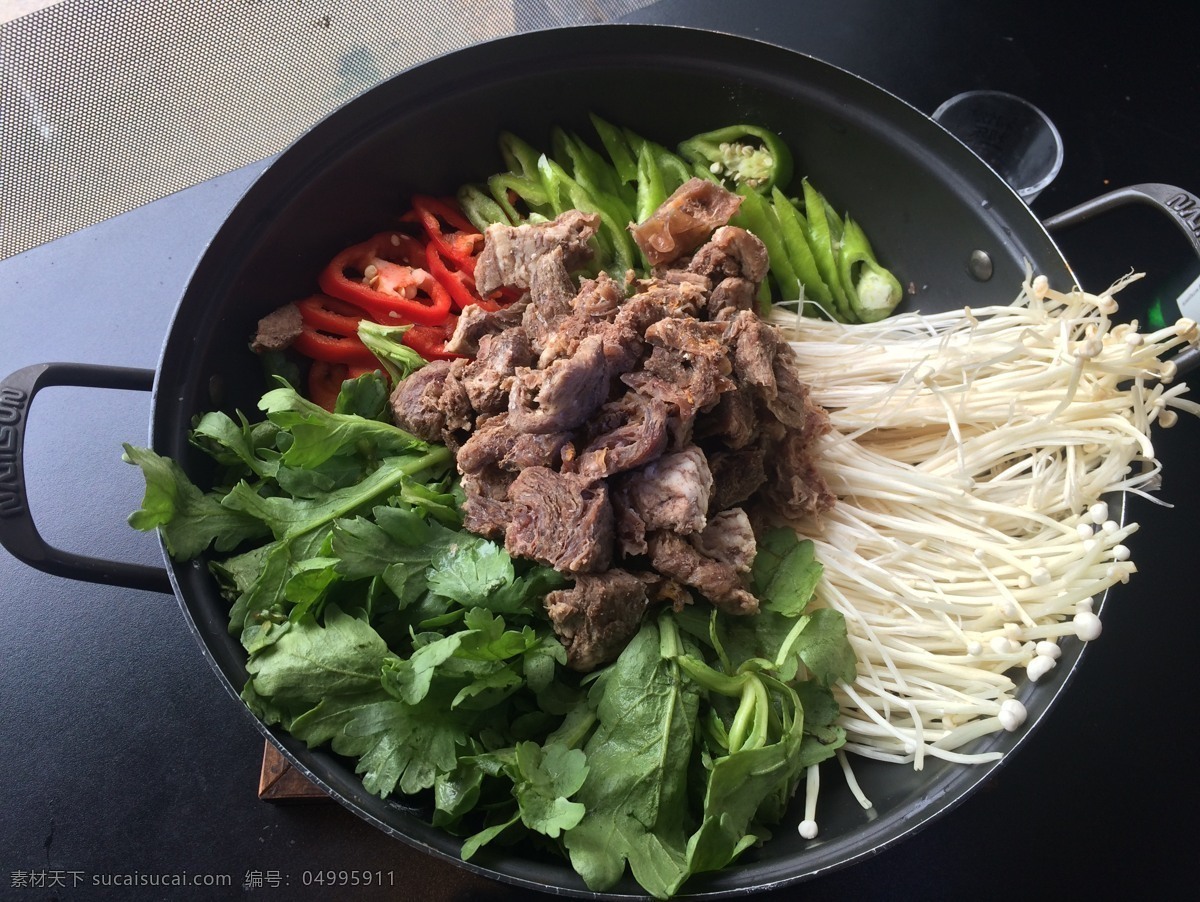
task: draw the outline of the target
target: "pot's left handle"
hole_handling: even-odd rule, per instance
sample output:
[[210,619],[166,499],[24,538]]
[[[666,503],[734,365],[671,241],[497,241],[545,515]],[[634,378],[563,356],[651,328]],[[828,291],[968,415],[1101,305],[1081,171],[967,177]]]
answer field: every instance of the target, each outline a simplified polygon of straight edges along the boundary
[[136,589],[172,593],[172,588],[165,569],[138,564],[118,562],[71,553],[51,546],[40,535],[32,519],[25,488],[23,458],[25,428],[32,400],[41,389],[52,386],[71,386],[150,391],[153,387],[154,370],[75,363],[44,363],[21,368],[0,381],[0,544],[16,558],[32,567],[57,576]]

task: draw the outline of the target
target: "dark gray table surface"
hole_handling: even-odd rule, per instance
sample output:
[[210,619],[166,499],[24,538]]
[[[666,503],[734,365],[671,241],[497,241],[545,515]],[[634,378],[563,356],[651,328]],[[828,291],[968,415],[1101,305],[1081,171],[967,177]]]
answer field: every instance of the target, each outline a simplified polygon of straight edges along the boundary
[[[70,582],[28,569],[0,550],[0,899],[410,898],[448,900],[523,898],[529,896],[413,851],[334,804],[278,805],[255,797],[263,739],[239,704],[222,690],[170,596]],[[1160,507],[1135,498],[1129,514],[1143,526],[1129,543],[1141,571],[1106,608],[1105,630],[1049,718],[986,788],[918,834],[858,865],[761,898],[953,899],[1170,893],[1193,866],[1191,815],[1200,799],[1188,737],[1194,734],[1190,676],[1200,621],[1191,566],[1200,507],[1195,465],[1200,425],[1186,418],[1156,445],[1167,472]],[[1038,102],[1058,125],[1068,148],[1061,176],[1033,205],[1047,216],[1122,184],[1157,180],[1200,190],[1200,140],[1194,98],[1199,59],[1170,14],[1123,7],[1120,17],[1087,5],[1072,13],[1041,3],[697,2],[665,0],[630,18],[713,27],[792,46],[865,76],[927,112],[952,93],[981,86],[1008,90]],[[0,263],[0,370],[53,359],[152,367],[189,271],[232,203],[260,168],[251,166]],[[128,530],[123,520],[141,497],[140,475],[119,461],[119,442],[145,443],[150,401],[137,393],[52,389],[39,396],[29,425],[27,478],[32,506],[46,539],[68,549],[154,564],[160,560],[155,540]],[[1132,267],[1152,273],[1143,292],[1197,266],[1171,225],[1133,209],[1062,235],[1060,243],[1086,286],[1102,287]],[[353,869],[394,873],[396,885],[380,891],[332,892],[300,886],[304,870]],[[231,886],[116,890],[93,886],[107,875],[165,874],[229,879]],[[20,886],[33,873],[66,886]]]

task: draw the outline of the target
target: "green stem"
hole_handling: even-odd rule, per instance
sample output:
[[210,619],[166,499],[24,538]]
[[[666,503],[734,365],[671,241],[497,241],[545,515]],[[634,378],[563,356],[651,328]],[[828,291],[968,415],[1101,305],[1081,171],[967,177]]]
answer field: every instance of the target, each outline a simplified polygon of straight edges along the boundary
[[761,682],[756,678],[750,678],[743,683],[739,705],[729,730],[728,739],[728,747],[731,754],[743,750],[751,740],[752,729],[757,718],[757,712],[760,696],[755,687],[761,687]]
[[290,531],[281,538],[290,540],[341,518],[400,486],[404,479],[420,472],[450,464],[453,459],[453,454],[447,447],[438,445],[433,447],[420,457],[398,467],[376,485],[371,485],[367,494],[361,492],[362,484],[352,487],[352,491],[347,492],[346,502],[328,510],[321,517],[305,522],[302,526]]

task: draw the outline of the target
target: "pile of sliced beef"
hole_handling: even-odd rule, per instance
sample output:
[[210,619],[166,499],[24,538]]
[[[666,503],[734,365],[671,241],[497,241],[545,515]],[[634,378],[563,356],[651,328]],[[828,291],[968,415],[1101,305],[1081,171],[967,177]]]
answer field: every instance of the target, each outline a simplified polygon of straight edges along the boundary
[[793,350],[755,313],[755,300],[768,268],[767,251],[755,235],[728,224],[741,199],[711,182],[695,179],[678,190],[649,221],[630,229],[654,266],[651,278],[574,277],[588,262],[599,218],[572,210],[550,223],[489,227],[475,277],[482,292],[509,285],[526,291],[521,301],[497,312],[467,309],[450,344],[464,358],[430,363],[397,386],[390,401],[398,425],[428,440],[443,442],[453,448],[466,497],[465,526],[502,543],[511,554],[549,565],[571,578],[572,586],[549,593],[544,604],[574,669],[586,671],[616,657],[654,604],[681,606],[700,596],[731,614],[752,614],[759,608],[747,580],[755,554],[755,526],[776,518],[793,521],[828,509],[834,501],[815,464],[815,440],[829,429],[829,419],[797,377]]

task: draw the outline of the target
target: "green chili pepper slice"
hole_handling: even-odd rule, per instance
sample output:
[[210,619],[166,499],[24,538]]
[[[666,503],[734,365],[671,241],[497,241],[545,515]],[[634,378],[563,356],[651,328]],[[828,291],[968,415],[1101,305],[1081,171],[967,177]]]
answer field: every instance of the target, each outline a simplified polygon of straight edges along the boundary
[[754,192],[766,195],[775,187],[785,188],[791,179],[793,171],[793,157],[786,143],[776,134],[768,129],[748,124],[739,124],[718,129],[696,135],[680,143],[678,149],[680,156],[692,164],[697,174],[717,178],[743,193]]
[[638,179],[636,153],[630,146],[624,131],[593,113],[589,117],[620,180],[627,185],[634,185]]
[[551,142],[553,158],[564,167],[581,186],[594,197],[603,197],[615,202],[619,201],[622,208],[632,208],[633,191],[620,178],[614,165],[601,154],[591,147],[578,135],[557,127],[552,130]]
[[856,222],[847,217],[845,221],[839,260],[839,273],[853,311],[862,322],[876,322],[890,315],[903,298],[903,290],[899,282],[891,272],[879,264],[874,255],[866,235]]
[[465,216],[480,232],[484,232],[490,224],[496,223],[517,224],[505,210],[482,186],[475,184],[464,184],[456,193],[456,198]]
[[805,211],[807,217],[809,243],[820,274],[832,295],[835,317],[843,322],[851,323],[856,321],[840,279],[837,264],[837,256],[825,199],[805,178],[803,184]]
[[833,299],[832,292],[821,276],[807,236],[808,223],[793,203],[778,187],[772,189],[772,202],[781,233],[785,251],[802,288],[803,300],[816,302],[829,316],[833,315],[832,303]]

